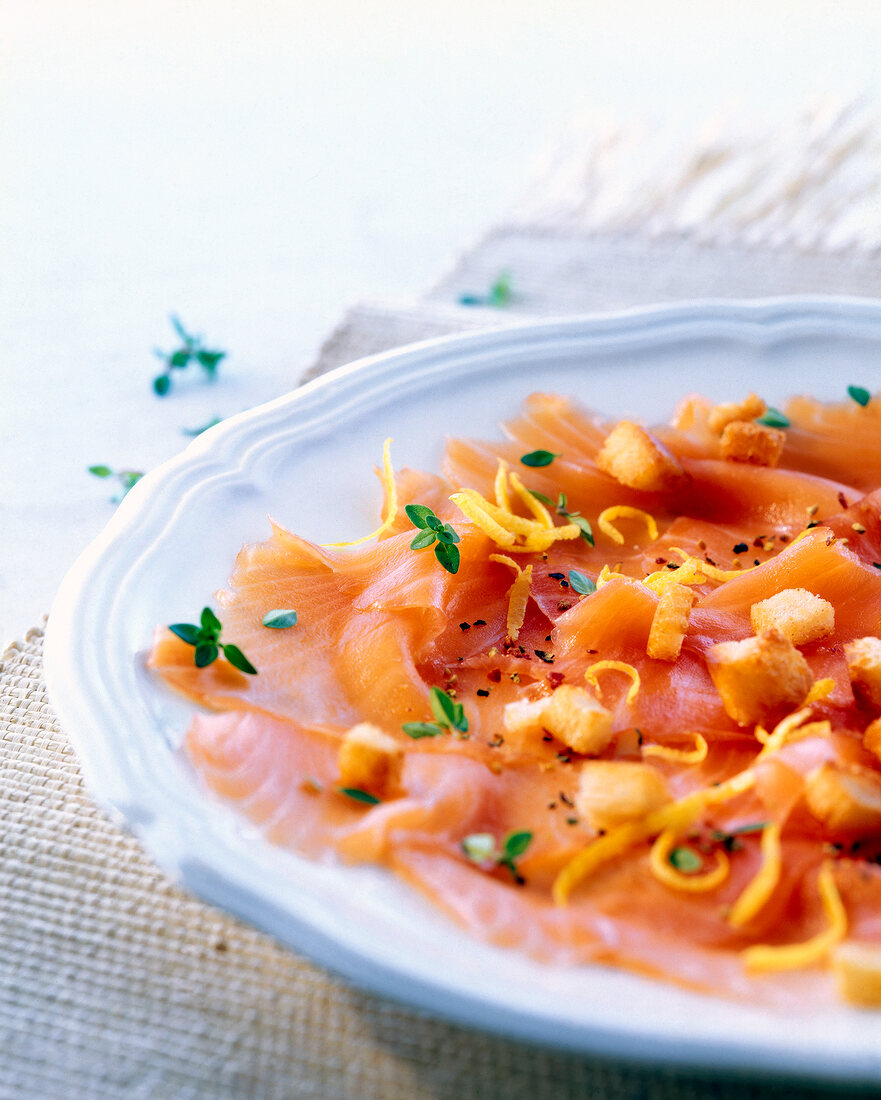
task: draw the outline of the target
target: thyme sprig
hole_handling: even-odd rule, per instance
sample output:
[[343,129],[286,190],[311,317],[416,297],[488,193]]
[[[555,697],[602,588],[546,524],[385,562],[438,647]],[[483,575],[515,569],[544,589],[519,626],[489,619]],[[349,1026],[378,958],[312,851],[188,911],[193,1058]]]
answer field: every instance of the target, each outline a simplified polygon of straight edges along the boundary
[[236,645],[219,641],[223,625],[209,606],[202,609],[199,625],[184,623],[169,624],[169,630],[187,644],[195,647],[194,660],[196,667],[203,668],[213,663],[222,651],[225,658],[235,668],[250,675],[257,675],[257,670]]
[[193,362],[198,363],[210,378],[215,377],[217,368],[222,359],[226,357],[226,352],[207,348],[203,345],[201,336],[195,336],[187,332],[177,315],[171,315],[170,321],[181,342],[180,346],[171,352],[167,353],[159,349],[154,349],[155,353],[164,365],[164,371],[153,379],[153,391],[160,396],[166,395],[171,387],[173,370],[183,370]]
[[88,472],[94,476],[104,479],[113,478],[119,485],[121,490],[118,495],[111,498],[113,503],[119,503],[136,483],[144,476],[143,472],[129,469],[117,470],[105,465],[93,465],[88,468]]
[[530,831],[514,831],[506,834],[500,849],[492,833],[477,833],[466,836],[462,841],[462,849],[467,858],[476,864],[492,864],[506,868],[511,874],[515,882],[521,885],[526,884],[517,867],[516,860],[525,853],[532,841],[533,835]]
[[579,527],[580,535],[589,545],[594,546],[595,542],[591,526],[588,520],[583,517],[579,511],[569,511],[566,493],[560,492],[556,503],[546,495],[536,490],[529,490],[531,495],[549,507],[554,508],[557,514]]
[[440,688],[431,687],[429,700],[435,723],[409,722],[402,725],[403,731],[413,739],[436,736],[456,730],[464,734],[468,731],[469,725],[463,706]]
[[460,553],[457,545],[461,539],[450,524],[444,524],[429,506],[409,504],[405,508],[405,512],[410,520],[420,531],[410,543],[410,548],[417,550],[428,548],[436,543],[434,553],[437,560],[448,573],[457,574],[460,563]]

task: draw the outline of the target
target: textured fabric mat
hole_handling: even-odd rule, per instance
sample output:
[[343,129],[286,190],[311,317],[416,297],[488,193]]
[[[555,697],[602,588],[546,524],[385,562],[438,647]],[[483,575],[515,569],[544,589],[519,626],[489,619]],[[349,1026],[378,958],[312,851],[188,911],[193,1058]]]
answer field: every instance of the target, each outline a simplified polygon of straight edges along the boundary
[[834,1093],[785,1083],[718,1082],[667,1069],[626,1066],[537,1049],[453,1026],[351,988],[245,925],[200,903],[167,880],[132,839],[98,810],[83,787],[75,757],[50,708],[42,678],[42,631],[35,630],[0,656],[0,1054],[0,1100],[234,1100],[312,1100],[566,1100],[583,1097],[593,1100],[746,1100],[797,1095],[819,1099]]

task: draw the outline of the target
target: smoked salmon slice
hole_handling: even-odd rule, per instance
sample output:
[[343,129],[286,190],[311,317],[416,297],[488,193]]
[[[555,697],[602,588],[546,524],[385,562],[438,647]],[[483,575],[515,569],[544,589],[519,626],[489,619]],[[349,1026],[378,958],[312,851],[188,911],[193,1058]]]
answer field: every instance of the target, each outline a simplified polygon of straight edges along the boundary
[[[376,863],[388,867],[477,937],[558,965],[611,964],[702,991],[804,1009],[832,996],[837,944],[856,941],[881,958],[881,621],[881,400],[829,406],[801,397],[786,404],[787,429],[763,425],[755,398],[724,408],[691,396],[668,425],[616,432],[617,423],[561,396],[535,393],[505,426],[503,441],[448,439],[441,474],[385,468],[383,526],[374,540],[335,547],[316,545],[273,523],[267,541],[243,549],[216,604],[222,631],[217,658],[197,668],[193,637],[159,627],[148,664],[172,688],[198,705],[183,748],[200,783],[253,822],[270,841],[313,859]],[[223,643],[238,646],[257,671],[249,674],[223,657]],[[296,624],[273,630],[263,618],[277,609],[296,609]],[[677,475],[651,480],[657,456]]]

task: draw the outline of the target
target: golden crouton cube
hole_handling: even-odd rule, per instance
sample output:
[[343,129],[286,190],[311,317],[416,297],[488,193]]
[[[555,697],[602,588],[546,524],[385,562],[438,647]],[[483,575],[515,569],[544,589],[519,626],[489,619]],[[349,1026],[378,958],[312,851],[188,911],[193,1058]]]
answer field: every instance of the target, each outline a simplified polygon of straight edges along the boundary
[[865,749],[873,754],[881,761],[881,717],[873,721],[866,729],[863,736],[863,745]]
[[338,757],[338,763],[341,783],[343,787],[365,791],[380,799],[396,795],[400,790],[400,782],[404,758],[403,750],[393,738],[374,725],[363,721],[347,731],[340,746]]
[[737,420],[727,424],[722,433],[720,444],[722,458],[729,461],[738,462],[767,467],[776,466],[779,461],[785,441],[785,434],[780,430],[749,421]]
[[728,403],[716,405],[710,410],[708,418],[708,425],[715,434],[720,435],[729,424],[736,421],[752,421],[761,416],[767,411],[766,403],[754,393],[750,393],[744,401],[737,403]]
[[687,629],[690,612],[695,600],[695,594],[688,586],[672,583],[661,594],[653,618],[647,644],[647,655],[652,658],[669,661],[674,661],[678,658]]
[[673,487],[683,476],[684,472],[679,462],[656,437],[634,422],[621,420],[606,438],[596,458],[596,465],[626,487],[646,491],[664,491]]
[[831,603],[802,588],[782,590],[773,596],[752,605],[750,613],[752,628],[756,634],[775,628],[796,646],[811,642],[834,632],[834,609]]
[[672,799],[665,781],[659,772],[648,764],[625,761],[586,761],[581,768],[575,802],[578,813],[596,830],[608,830],[632,820],[637,820],[669,803]]
[[543,719],[545,728],[552,734],[577,753],[588,755],[598,754],[606,748],[612,737],[612,714],[604,707],[584,688],[561,684],[554,693],[544,713]]
[[542,698],[534,700],[523,698],[506,704],[503,713],[503,722],[506,733],[516,741],[527,741],[543,734],[544,730],[543,720],[544,714],[551,701],[551,697],[547,696]]
[[855,1005],[868,1008],[881,1008],[881,944],[873,943],[848,942],[836,946],[832,952],[832,967],[837,979],[838,989],[843,1000]]
[[881,775],[855,765],[844,766],[827,761],[808,775],[805,782],[805,799],[811,814],[832,832],[865,835],[871,835],[881,831]]
[[740,725],[765,724],[801,703],[812,686],[813,675],[803,655],[781,633],[772,629],[757,636],[738,641],[723,642],[711,647],[706,656],[708,669],[721,698],[726,713]]
[[881,708],[881,639],[874,636],[866,636],[845,644],[844,649],[849,675],[854,693],[860,701]]

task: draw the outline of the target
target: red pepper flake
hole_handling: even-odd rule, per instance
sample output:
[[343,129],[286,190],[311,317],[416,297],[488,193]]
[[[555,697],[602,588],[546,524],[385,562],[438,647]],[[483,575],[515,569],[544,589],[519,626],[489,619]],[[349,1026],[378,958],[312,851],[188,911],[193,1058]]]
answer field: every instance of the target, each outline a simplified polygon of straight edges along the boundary
[[845,495],[842,491],[838,491],[838,501],[842,508],[846,510],[849,507],[847,499]]
[[655,560],[655,564],[661,565],[665,565],[667,563],[667,559],[663,557],[657,557]]
[[701,551],[706,551],[707,547],[706,540],[700,539],[697,544],[697,548]]
[[789,542],[790,537],[788,534],[784,533],[779,536],[781,543],[785,543]]
[[555,689],[564,681],[565,677],[563,673],[554,671],[548,674],[548,682],[552,689]]
[[761,535],[763,536],[757,536],[753,541],[752,545],[756,548],[762,548],[764,544],[765,540],[767,536]]
[[705,561],[712,566],[717,567],[717,562],[710,558],[709,554],[704,554]]
[[501,669],[491,669],[487,675],[488,680],[493,683],[499,683],[501,679]]
[[557,605],[557,610],[560,612],[564,612],[569,610],[573,606],[571,601],[565,600],[560,600]]

